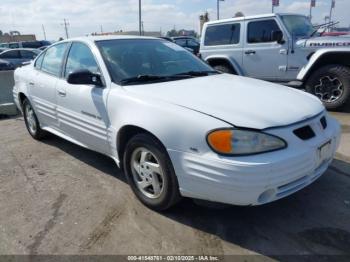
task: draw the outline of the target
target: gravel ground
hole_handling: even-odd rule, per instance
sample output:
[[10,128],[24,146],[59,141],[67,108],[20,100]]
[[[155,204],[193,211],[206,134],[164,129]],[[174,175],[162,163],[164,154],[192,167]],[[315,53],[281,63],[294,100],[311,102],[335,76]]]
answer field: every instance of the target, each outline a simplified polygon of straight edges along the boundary
[[159,213],[147,209],[136,200],[125,181],[123,174],[109,158],[79,147],[52,135],[42,142],[35,141],[28,136],[22,117],[0,120],[0,244],[0,254],[150,254],[192,254],[235,255],[260,254],[262,259],[277,258],[282,255],[339,255],[350,254],[350,113],[338,113],[334,114],[342,123],[343,135],[337,158],[323,177],[309,187],[283,200],[259,207],[245,207],[223,206],[206,203],[199,205],[192,200],[186,199],[170,211]]

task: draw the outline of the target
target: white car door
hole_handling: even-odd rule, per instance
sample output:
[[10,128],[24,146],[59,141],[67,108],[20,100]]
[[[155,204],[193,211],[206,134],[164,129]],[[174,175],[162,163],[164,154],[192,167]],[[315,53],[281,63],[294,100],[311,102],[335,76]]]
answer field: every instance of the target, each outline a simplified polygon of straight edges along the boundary
[[58,124],[56,110],[56,84],[61,74],[64,56],[68,45],[67,43],[63,43],[52,46],[39,56],[35,63],[34,75],[28,84],[30,97],[35,111],[42,126],[46,126],[54,128],[57,128]]
[[74,85],[67,82],[68,75],[76,70],[87,69],[94,73],[101,73],[95,58],[89,47],[85,44],[80,42],[73,42],[68,54],[64,74],[64,78],[59,80],[57,84],[57,108],[60,131],[82,144],[96,151],[106,154],[110,154],[110,147],[108,141],[108,130],[110,123],[106,109],[107,96],[109,89],[106,87],[101,87],[90,85]]
[[265,19],[260,20],[248,21],[246,23],[246,33],[245,44],[243,52],[243,67],[246,72],[246,75],[255,78],[275,81],[282,78],[285,78],[287,68],[288,48],[288,44],[286,40],[283,44],[275,42],[272,38],[272,32],[281,31],[280,27],[274,18]]

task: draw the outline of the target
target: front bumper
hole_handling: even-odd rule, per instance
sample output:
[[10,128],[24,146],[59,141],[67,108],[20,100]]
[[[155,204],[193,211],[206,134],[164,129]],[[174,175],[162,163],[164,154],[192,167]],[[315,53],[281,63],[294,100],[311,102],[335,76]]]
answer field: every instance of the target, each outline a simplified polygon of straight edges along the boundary
[[[180,187],[180,191],[183,196],[237,205],[259,205],[274,201],[294,193],[312,183],[326,171],[333,159],[340,140],[340,126],[336,120],[327,115],[328,125],[324,131],[319,124],[320,118],[326,115],[323,114],[305,122],[285,127],[265,131],[278,136],[288,141],[288,148],[274,152],[252,156],[240,157],[224,157],[213,154],[197,154],[172,150],[167,150],[173,163]],[[292,131],[307,124],[317,131],[314,138],[304,141],[294,135]],[[329,156],[324,162],[319,160],[319,147],[331,140]]]

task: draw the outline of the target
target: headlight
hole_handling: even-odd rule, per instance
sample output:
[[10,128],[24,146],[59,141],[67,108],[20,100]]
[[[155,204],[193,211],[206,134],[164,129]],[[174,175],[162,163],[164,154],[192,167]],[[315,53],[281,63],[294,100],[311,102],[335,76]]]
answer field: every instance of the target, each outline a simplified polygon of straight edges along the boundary
[[211,132],[207,135],[207,141],[210,147],[217,153],[225,155],[247,155],[263,153],[279,150],[287,147],[287,144],[284,140],[273,135],[270,135],[262,132],[249,130],[239,129],[222,129],[220,130],[215,130]]

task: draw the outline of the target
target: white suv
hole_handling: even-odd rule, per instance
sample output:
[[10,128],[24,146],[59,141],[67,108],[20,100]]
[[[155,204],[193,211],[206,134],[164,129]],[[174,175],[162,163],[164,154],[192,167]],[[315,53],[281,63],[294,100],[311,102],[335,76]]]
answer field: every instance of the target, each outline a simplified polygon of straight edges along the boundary
[[203,59],[216,69],[223,72],[246,76],[303,88],[310,93],[316,95],[325,105],[329,109],[338,109],[344,106],[350,99],[350,37],[321,37],[318,31],[318,27],[314,28],[306,16],[295,14],[269,14],[264,15],[242,17],[209,22],[205,24],[202,35],[200,53]]

